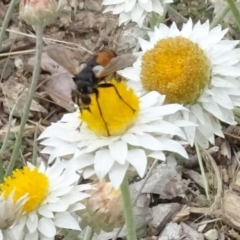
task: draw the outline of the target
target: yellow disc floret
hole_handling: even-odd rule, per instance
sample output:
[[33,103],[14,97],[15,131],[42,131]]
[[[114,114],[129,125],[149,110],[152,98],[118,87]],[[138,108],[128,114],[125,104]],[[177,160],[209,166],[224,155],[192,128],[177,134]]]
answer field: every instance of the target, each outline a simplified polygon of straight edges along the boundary
[[23,207],[23,212],[30,212],[40,206],[42,202],[46,197],[48,193],[49,185],[49,180],[47,176],[43,173],[39,172],[37,168],[32,169],[28,167],[24,167],[23,169],[18,169],[13,172],[11,176],[5,178],[3,184],[0,184],[1,191],[5,196],[6,199],[14,189],[15,190],[14,195],[14,202],[18,202],[16,201],[27,193],[28,199]]
[[211,71],[210,65],[207,57],[202,49],[195,43],[183,37],[178,36],[178,37],[162,39],[150,50],[145,53],[142,58],[142,63],[141,80],[144,87],[148,92],[154,90],[166,95],[166,102],[171,103],[182,103],[180,104],[194,103],[200,95],[202,91],[209,82]]
[[128,88],[125,82],[112,79],[109,83],[112,86],[101,88],[103,87],[98,87],[98,96],[95,94],[91,94],[91,103],[89,106],[89,110],[86,109],[82,110],[80,117],[82,121],[86,123],[89,129],[99,136],[115,136],[123,134],[135,121],[138,115],[139,111],[139,99],[135,94],[132,89]]

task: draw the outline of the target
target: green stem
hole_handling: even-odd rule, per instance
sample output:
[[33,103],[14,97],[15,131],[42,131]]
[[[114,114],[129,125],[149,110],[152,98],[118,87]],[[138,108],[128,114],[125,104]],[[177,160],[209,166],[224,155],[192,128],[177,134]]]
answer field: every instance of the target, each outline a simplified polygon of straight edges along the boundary
[[[2,182],[4,178],[3,164],[2,157],[3,159],[3,155],[8,144],[8,141],[10,136],[10,132],[11,124],[9,124],[7,130],[2,146],[0,150],[0,182]],[[11,111],[9,117],[8,122],[11,123],[16,106],[17,106],[20,99],[23,95],[26,92],[24,91],[18,98]]]
[[227,0],[229,7],[235,18],[237,24],[240,30],[240,14],[238,8],[237,8],[235,0]]
[[120,188],[123,202],[124,213],[125,217],[125,221],[127,229],[127,239],[130,240],[137,240],[136,230],[134,220],[133,207],[130,195],[129,184],[127,178],[125,177],[122,183]]
[[37,27],[36,25],[36,34],[37,38],[36,43],[36,62],[33,73],[30,88],[28,92],[28,94],[25,107],[23,112],[23,116],[22,116],[19,130],[15,143],[12,155],[11,156],[9,164],[5,174],[5,176],[9,176],[11,173],[14,167],[17,158],[19,154],[19,149],[21,145],[24,128],[27,121],[30,110],[30,108],[32,101],[36,88],[39,76],[42,52],[43,42],[43,29],[44,29],[42,25],[38,25]]
[[3,23],[0,34],[0,53],[2,49],[2,44],[5,32],[7,28],[13,12],[15,6],[18,0],[11,0],[10,4],[7,11],[6,15],[5,15]]
[[197,154],[198,159],[201,172],[202,177],[203,179],[205,192],[207,197],[208,202],[210,200],[209,193],[209,188],[207,182],[207,180],[205,172],[203,165],[202,156],[200,152],[198,144],[195,141],[195,146]]
[[88,226],[85,231],[85,232],[83,240],[92,240],[94,233],[94,232],[92,228]]
[[217,26],[222,21],[229,11],[230,10],[229,5],[227,5],[220,14],[216,17],[215,17],[211,23],[210,27],[211,29]]
[[37,166],[37,149],[38,151],[37,146],[37,139],[38,135],[39,123],[38,123],[35,129],[34,136],[33,148],[32,157],[32,164],[36,166]]

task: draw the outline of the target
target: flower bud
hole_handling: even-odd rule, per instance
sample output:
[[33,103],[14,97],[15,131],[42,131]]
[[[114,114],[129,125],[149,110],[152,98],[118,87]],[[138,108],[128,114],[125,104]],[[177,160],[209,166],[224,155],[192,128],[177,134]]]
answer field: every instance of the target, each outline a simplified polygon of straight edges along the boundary
[[20,5],[20,17],[29,24],[32,25],[40,25],[38,24],[46,25],[52,22],[57,15],[59,8],[56,2],[56,0],[21,0]]
[[111,232],[114,228],[123,226],[124,222],[121,194],[120,190],[115,190],[110,182],[103,181],[93,185],[93,190],[85,191],[91,196],[82,202],[87,208],[78,212],[79,216],[81,217],[82,221],[81,223],[82,227],[89,226],[93,228],[96,233],[99,233],[101,229],[106,232]]

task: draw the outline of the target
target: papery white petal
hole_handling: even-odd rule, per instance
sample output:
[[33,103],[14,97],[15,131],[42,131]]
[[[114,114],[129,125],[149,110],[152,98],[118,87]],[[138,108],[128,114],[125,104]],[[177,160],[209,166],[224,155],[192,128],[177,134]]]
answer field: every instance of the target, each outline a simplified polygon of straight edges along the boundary
[[133,149],[128,152],[127,158],[128,162],[134,166],[138,173],[140,177],[143,177],[145,173],[147,164],[147,158],[144,150],[140,149]]
[[118,164],[120,163],[115,162],[111,169],[110,168],[109,177],[115,189],[118,189],[122,182],[124,177],[125,177],[125,175],[129,165],[127,161],[124,165]]
[[48,237],[54,237],[56,234],[56,229],[52,220],[47,218],[44,218],[44,217],[39,220],[38,228],[39,232]]
[[76,220],[70,213],[66,212],[56,213],[54,220],[54,223],[57,227],[62,228],[76,230],[80,230],[80,228]]

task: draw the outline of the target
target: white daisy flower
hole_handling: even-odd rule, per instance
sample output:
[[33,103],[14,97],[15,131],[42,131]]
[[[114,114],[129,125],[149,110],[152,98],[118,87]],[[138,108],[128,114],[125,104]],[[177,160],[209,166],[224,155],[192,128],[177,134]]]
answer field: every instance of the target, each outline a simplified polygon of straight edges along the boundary
[[[89,110],[82,110],[82,113],[77,112],[65,114],[61,120],[46,128],[44,132],[40,135],[39,139],[48,138],[40,144],[47,146],[41,151],[50,155],[50,162],[60,156],[74,155],[74,160],[78,165],[79,169],[84,169],[84,177],[87,178],[96,174],[101,181],[107,174],[115,189],[119,187],[130,165],[131,164],[142,178],[146,169],[148,156],[162,160],[165,160],[165,156],[164,151],[174,151],[187,158],[186,152],[179,142],[171,139],[171,136],[176,135],[185,138],[183,133],[178,126],[169,122],[163,120],[163,116],[175,113],[180,110],[184,111],[183,106],[176,104],[172,104],[161,106],[165,97],[156,92],[152,92],[142,97],[138,98],[132,89],[128,88],[125,82],[121,81],[111,80],[114,87],[104,88],[99,88],[99,94],[98,101],[96,101],[96,96],[92,94]],[[183,121],[178,124],[190,124]],[[158,107],[155,103],[159,103]]]
[[28,199],[23,206],[21,214],[16,224],[12,229],[12,233],[16,240],[24,238],[33,240],[44,239],[54,239],[58,228],[65,228],[69,229],[80,230],[79,224],[71,214],[70,212],[74,210],[80,210],[86,208],[79,201],[89,196],[89,195],[80,191],[91,188],[87,185],[75,185],[79,178],[72,165],[62,161],[58,160],[50,167],[46,167],[42,162],[38,168],[30,164],[22,169],[18,169],[13,172],[12,175],[4,179],[4,181],[0,186],[2,193],[5,197],[8,197],[14,189],[14,194],[13,198],[14,202],[18,202],[24,196],[27,194]]
[[141,28],[143,24],[145,19],[148,14],[148,13],[155,12],[161,15],[164,13],[164,5],[168,3],[172,3],[174,1],[170,0],[103,0],[103,5],[109,5],[105,10],[104,12],[108,12],[110,11],[114,14],[118,14],[119,16],[119,25],[123,24],[122,23],[126,24],[131,21],[136,22]]
[[23,206],[27,199],[27,195],[23,196],[20,198],[15,202],[13,198],[14,194],[14,190],[8,195],[10,196],[5,197],[3,193],[0,196],[0,240],[9,239],[13,239],[13,236],[11,232],[12,227],[18,219],[21,213]]
[[130,80],[129,85],[141,92],[157,91],[166,96],[166,103],[178,103],[182,104],[191,111],[178,112],[170,117],[171,121],[184,119],[195,123],[199,126],[185,127],[185,132],[191,145],[196,142],[206,149],[210,142],[214,145],[214,134],[224,138],[221,128],[220,121],[227,123],[232,125],[236,123],[234,119],[233,108],[240,105],[240,84],[239,80],[240,72],[240,50],[235,48],[239,41],[227,40],[222,39],[228,30],[222,30],[220,26],[210,29],[208,21],[202,24],[199,21],[194,27],[191,18],[184,26],[179,31],[175,23],[170,27],[162,24],[149,34],[150,41],[139,39],[140,44],[143,51],[138,59],[132,67],[119,71],[121,75]]

